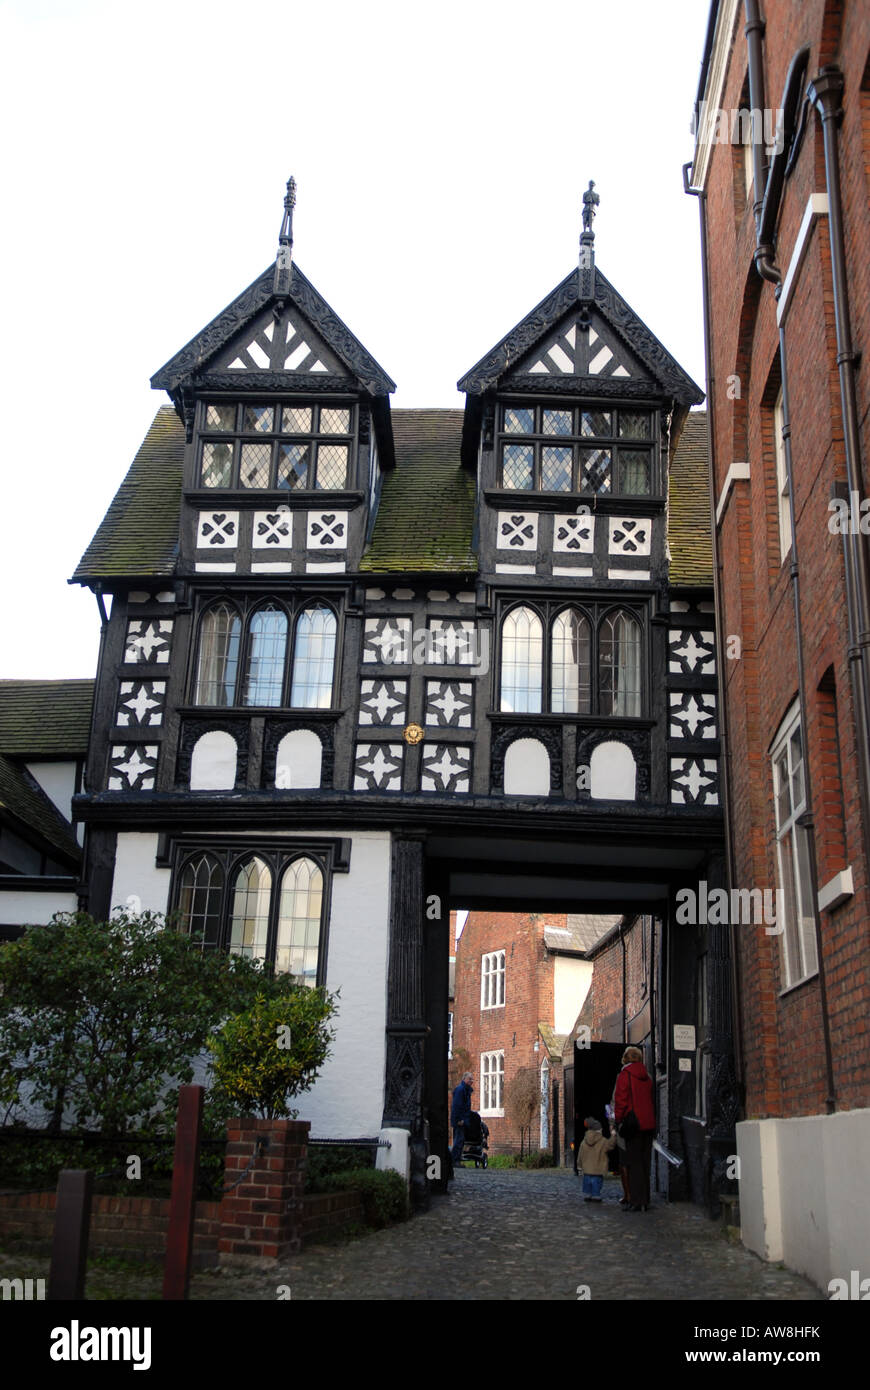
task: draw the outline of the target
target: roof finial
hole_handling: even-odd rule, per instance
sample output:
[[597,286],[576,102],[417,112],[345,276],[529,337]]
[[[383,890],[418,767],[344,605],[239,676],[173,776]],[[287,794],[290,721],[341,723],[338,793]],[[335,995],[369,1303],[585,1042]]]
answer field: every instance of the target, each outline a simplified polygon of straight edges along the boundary
[[580,301],[593,301],[595,296],[594,232],[591,227],[601,197],[594,191],[595,183],[590,179],[588,188],[583,194],[582,224],[583,228],[580,237],[579,271],[578,288]]
[[296,201],[296,179],[291,176],[287,183],[284,201],[284,212],[279,239],[279,245],[276,259],[273,294],[288,294],[290,290],[293,239],[292,224],[293,211]]

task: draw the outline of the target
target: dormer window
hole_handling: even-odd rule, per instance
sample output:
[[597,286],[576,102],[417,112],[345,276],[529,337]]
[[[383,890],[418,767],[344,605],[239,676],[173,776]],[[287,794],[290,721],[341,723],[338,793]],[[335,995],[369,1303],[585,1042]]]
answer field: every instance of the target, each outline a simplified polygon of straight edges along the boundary
[[301,491],[339,490],[348,487],[355,428],[354,407],[288,402],[254,404],[214,402],[202,406],[198,482],[202,488],[232,488]]
[[580,409],[552,406],[507,406],[502,407],[499,443],[499,486],[508,490],[605,495],[649,495],[653,490],[653,417],[650,411],[625,408]]

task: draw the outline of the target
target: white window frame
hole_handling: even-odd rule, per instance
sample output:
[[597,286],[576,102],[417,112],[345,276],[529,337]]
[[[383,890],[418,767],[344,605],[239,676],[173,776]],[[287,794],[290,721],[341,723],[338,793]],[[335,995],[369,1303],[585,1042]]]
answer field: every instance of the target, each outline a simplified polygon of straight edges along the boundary
[[480,1112],[481,1116],[504,1117],[504,1051],[495,1051],[481,1054],[480,1061],[479,1094],[481,1099]]
[[774,404],[773,415],[774,445],[776,464],[777,498],[780,547],[780,558],[782,564],[792,547],[792,534],[788,476],[786,464],[786,455],[783,434],[784,413],[782,388],[780,388]]
[[484,954],[481,961],[481,1011],[505,1006],[505,968],[506,954],[505,949]]
[[796,822],[806,809],[806,800],[799,704],[794,704],[784,719],[771,750],[778,884],[783,891],[785,922],[780,936],[785,989],[789,989],[816,975],[818,970],[815,924],[812,900],[808,833]]

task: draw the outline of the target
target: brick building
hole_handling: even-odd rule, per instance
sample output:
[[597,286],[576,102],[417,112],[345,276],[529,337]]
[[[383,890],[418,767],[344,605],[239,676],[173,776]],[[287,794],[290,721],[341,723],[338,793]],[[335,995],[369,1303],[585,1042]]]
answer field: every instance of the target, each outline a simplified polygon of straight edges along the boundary
[[[743,1239],[764,1258],[782,1260],[821,1283],[867,1263],[868,1231],[862,1172],[851,1159],[870,1138],[867,1086],[868,839],[870,798],[870,596],[864,466],[870,383],[856,356],[870,336],[868,183],[870,179],[870,9],[844,0],[766,1],[717,0],[712,5],[698,97],[695,151],[686,190],[699,195],[704,259],[711,472],[727,781],[726,842],[738,1008],[736,1065],[744,1119],[737,1125]],[[734,890],[780,890],[775,926],[735,912]]]
[[511,1092],[519,1073],[531,1069],[537,1077],[539,1101],[529,1137],[532,1149],[552,1149],[558,1132],[561,1144],[563,1112],[558,1103],[562,1079],[562,1050],[591,987],[593,968],[586,952],[621,919],[603,915],[471,911],[456,945],[456,960],[451,1085],[457,1084],[466,1069],[474,1073],[475,1103],[490,1130],[491,1152],[519,1152],[521,1145],[520,1125],[511,1103]]

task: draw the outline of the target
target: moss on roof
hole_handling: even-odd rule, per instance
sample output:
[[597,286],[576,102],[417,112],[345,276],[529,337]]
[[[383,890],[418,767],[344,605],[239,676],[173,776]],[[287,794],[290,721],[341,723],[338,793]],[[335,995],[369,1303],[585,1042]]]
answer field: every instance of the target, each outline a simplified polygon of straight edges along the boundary
[[173,408],[165,406],[160,408],[113,501],[73,576],[74,581],[85,583],[105,578],[122,577],[131,579],[173,575],[177,555],[183,460],[185,441],[184,427]]
[[84,758],[87,752],[95,681],[91,679],[68,680],[0,680],[0,749],[4,754],[32,759],[49,758]]
[[713,573],[710,506],[707,458],[707,411],[697,410],[688,415],[670,466],[669,482],[668,535],[670,554],[669,578],[672,584],[697,585],[713,585]]
[[392,410],[391,414],[396,454],[396,468],[385,475],[374,533],[360,565],[361,571],[373,573],[400,571],[425,572],[475,571],[478,564],[473,548],[475,489],[473,479],[460,465],[460,448],[464,411],[455,409]]
[[11,822],[15,828],[24,828],[47,849],[76,865],[80,859],[80,849],[71,826],[60,813],[26,768],[0,753],[0,817]]

